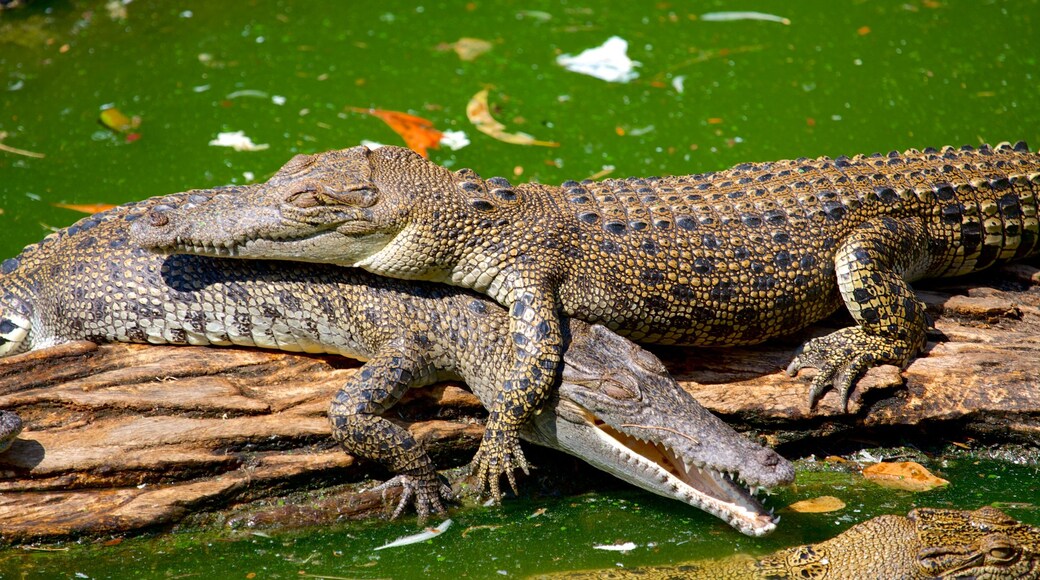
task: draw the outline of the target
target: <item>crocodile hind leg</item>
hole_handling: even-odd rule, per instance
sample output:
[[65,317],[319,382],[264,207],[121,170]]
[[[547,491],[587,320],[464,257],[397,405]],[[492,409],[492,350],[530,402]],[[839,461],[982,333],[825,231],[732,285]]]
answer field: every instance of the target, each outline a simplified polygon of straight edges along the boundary
[[835,256],[835,267],[840,295],[858,325],[807,341],[787,369],[792,376],[805,367],[814,367],[820,371],[813,379],[809,394],[810,408],[832,384],[840,395],[842,408],[846,409],[853,383],[870,367],[888,363],[903,367],[923,348],[928,323],[924,304],[917,299],[907,280],[913,280],[928,267],[928,238],[920,220],[879,217],[861,223],[840,246]]
[[478,485],[481,490],[489,489],[491,498],[497,502],[501,497],[499,478],[504,473],[513,491],[517,492],[514,469],[518,467],[529,474],[529,466],[519,444],[519,429],[538,409],[547,397],[554,382],[562,356],[562,333],[554,302],[538,299],[537,295],[547,296],[548,292],[536,292],[520,289],[517,298],[510,308],[510,334],[515,350],[514,364],[509,371],[490,409],[484,437],[472,464],[472,470],[478,479]]
[[432,383],[432,374],[422,370],[425,366],[414,349],[385,347],[352,376],[337,393],[330,407],[329,414],[333,436],[347,452],[379,462],[398,475],[376,488],[384,491],[391,487],[399,486],[403,488],[403,494],[391,518],[396,518],[410,502],[414,502],[421,523],[432,512],[445,513],[442,499],[454,499],[451,489],[441,482],[430,458],[419,442],[414,439],[408,431],[379,416],[396,403],[410,387]]

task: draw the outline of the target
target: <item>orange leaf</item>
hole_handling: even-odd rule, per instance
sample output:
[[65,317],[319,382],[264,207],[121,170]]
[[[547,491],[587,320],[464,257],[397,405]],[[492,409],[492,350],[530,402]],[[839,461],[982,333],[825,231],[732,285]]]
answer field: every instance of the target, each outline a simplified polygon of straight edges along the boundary
[[906,462],[880,463],[869,466],[862,470],[864,477],[883,487],[919,492],[927,491],[939,486],[948,485],[948,481],[933,475],[923,466],[915,462],[910,461]]
[[114,204],[97,203],[93,204],[75,204],[51,203],[52,206],[88,214],[92,214],[108,210],[117,206]]
[[428,158],[427,148],[438,148],[443,134],[433,126],[432,122],[427,119],[401,112],[368,108],[347,107],[350,111],[367,114],[380,118],[393,130],[402,137],[408,147],[422,156]]
[[820,496],[820,497],[798,501],[791,504],[787,507],[788,510],[799,513],[823,513],[837,511],[845,508],[846,504],[838,498],[833,496]]

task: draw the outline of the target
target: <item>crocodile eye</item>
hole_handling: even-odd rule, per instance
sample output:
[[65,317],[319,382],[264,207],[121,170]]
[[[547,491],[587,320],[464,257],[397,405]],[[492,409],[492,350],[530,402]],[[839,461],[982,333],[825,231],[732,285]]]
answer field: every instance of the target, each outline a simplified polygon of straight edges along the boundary
[[295,191],[286,198],[286,202],[300,208],[305,208],[316,207],[322,204],[318,197],[319,193],[315,187],[306,187]]
[[994,559],[1003,561],[1013,559],[1016,555],[1018,551],[1011,547],[997,547],[989,549],[988,555]]
[[637,398],[636,394],[626,386],[616,381],[607,378],[602,381],[600,385],[603,393],[613,399],[618,400],[627,400]]
[[346,187],[340,190],[326,189],[319,194],[321,201],[330,204],[336,204],[355,207],[367,208],[376,204],[379,200],[379,195],[377,190],[371,187],[364,185],[355,185],[350,187]]

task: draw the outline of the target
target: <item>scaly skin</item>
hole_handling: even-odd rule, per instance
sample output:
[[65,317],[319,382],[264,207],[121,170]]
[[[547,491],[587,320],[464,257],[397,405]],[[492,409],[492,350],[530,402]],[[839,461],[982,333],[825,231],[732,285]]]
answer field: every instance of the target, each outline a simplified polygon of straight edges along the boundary
[[23,428],[22,420],[16,413],[6,410],[0,410],[0,453],[8,450]]
[[744,556],[713,561],[698,561],[668,566],[574,572],[546,576],[542,578],[673,580],[690,579],[719,580],[855,580],[881,578],[920,580],[939,578],[968,578],[980,580],[1040,580],[1040,529],[1020,523],[992,507],[984,507],[974,511],[922,508],[911,511],[908,516],[880,516],[855,526],[832,539],[820,543],[789,548],[759,559]]
[[[440,484],[429,456],[407,431],[380,417],[408,388],[444,378],[464,379],[488,407],[495,401],[502,368],[510,356],[507,313],[482,296],[446,286],[403,282],[332,266],[213,259],[189,255],[161,256],[129,245],[126,226],[153,211],[204,203],[218,193],[248,193],[248,188],[188,192],[124,206],[85,219],[0,264],[0,357],[75,340],[254,346],[284,350],[333,353],[369,361],[339,390],[329,410],[333,436],[351,453],[379,461],[399,475],[390,484],[404,486],[406,492],[394,515],[413,500],[421,516],[443,510],[441,499],[451,491]],[[775,528],[774,519],[737,480],[751,487],[783,485],[794,480],[793,468],[775,452],[753,444],[705,410],[674,382],[658,359],[606,329],[577,321],[565,321],[569,344],[560,386],[545,408],[523,427],[522,435],[533,442],[563,450],[636,485],[709,511],[748,535],[761,535]]]
[[750,344],[799,329],[831,313],[844,302],[858,325],[807,342],[788,369],[819,368],[810,390],[810,405],[832,384],[846,404],[853,383],[866,369],[885,362],[905,366],[924,344],[927,321],[924,308],[907,283],[920,278],[962,274],[1038,252],[1037,191],[1040,187],[1040,158],[1023,144],[995,148],[929,151],[741,165],[723,172],[675,177],[575,182],[556,187],[534,184],[512,186],[502,178],[484,180],[468,169],[453,173],[401,148],[357,148],[294,158],[266,184],[249,195],[225,195],[187,210],[159,213],[134,225],[134,241],[154,250],[252,258],[283,259],[353,265],[383,276],[444,282],[484,292],[509,309],[514,353],[479,453],[478,472],[497,489],[498,475],[524,465],[514,434],[549,391],[561,354],[560,315],[603,324],[641,342],[711,346]]

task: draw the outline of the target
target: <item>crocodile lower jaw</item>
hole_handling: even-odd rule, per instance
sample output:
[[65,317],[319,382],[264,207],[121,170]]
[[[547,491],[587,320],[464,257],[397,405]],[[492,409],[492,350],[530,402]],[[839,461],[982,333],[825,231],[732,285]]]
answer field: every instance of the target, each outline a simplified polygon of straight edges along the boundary
[[620,453],[632,469],[642,471],[644,478],[658,482],[658,489],[652,490],[660,495],[681,501],[708,512],[724,521],[745,535],[761,536],[771,533],[780,520],[754,496],[761,488],[750,489],[738,482],[738,477],[714,469],[710,466],[681,460],[673,450],[659,443],[642,440],[626,434],[598,419],[589,422],[595,427],[597,435]]

